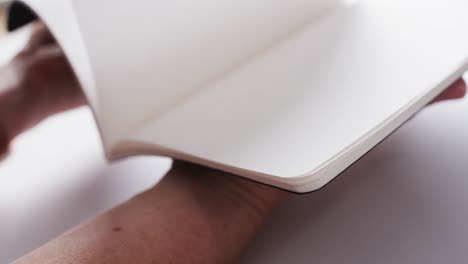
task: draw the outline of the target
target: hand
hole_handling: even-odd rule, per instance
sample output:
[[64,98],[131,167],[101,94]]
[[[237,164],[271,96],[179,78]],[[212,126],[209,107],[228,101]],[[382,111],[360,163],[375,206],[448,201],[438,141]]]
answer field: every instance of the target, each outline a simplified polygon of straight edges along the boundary
[[[270,212],[289,196],[285,192],[220,172],[176,161],[165,179],[155,187],[107,213],[58,238],[18,261],[18,263],[196,263],[230,263],[238,256],[267,218]],[[7,90],[0,95],[0,146],[4,151],[14,137],[51,115],[85,104],[85,100],[80,88],[69,66],[60,50],[42,24],[37,24],[35,32],[27,48],[7,67],[0,71],[0,79],[6,87],[0,87],[0,91]],[[466,92],[466,84],[460,80],[455,83],[435,101],[462,98]]]
[[0,70],[0,157],[7,152],[10,141],[18,135],[51,115],[77,107],[85,103],[85,100],[77,81],[69,65],[62,52],[42,23],[36,23],[34,27],[34,32],[25,49],[6,67]]

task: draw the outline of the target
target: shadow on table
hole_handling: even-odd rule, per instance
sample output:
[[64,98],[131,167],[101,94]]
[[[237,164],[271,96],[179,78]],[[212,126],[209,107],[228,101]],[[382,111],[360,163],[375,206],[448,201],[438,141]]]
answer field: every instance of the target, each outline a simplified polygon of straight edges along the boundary
[[425,116],[417,119],[417,123],[411,122],[375,149],[341,176],[320,191],[305,196],[296,196],[275,212],[274,216],[246,252],[240,263],[324,263],[464,263],[468,255],[464,247],[468,241],[468,226],[465,222],[468,217],[468,196],[468,178],[466,174],[466,159],[468,155],[468,126],[465,121],[436,118],[440,123],[436,126]]

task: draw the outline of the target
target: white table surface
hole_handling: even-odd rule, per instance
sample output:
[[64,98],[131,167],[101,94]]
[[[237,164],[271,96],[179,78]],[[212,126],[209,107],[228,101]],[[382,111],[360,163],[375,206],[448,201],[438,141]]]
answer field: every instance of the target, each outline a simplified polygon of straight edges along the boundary
[[[240,263],[409,263],[468,263],[468,99],[454,103],[445,103],[428,108],[323,190],[307,195],[294,197],[277,211],[246,252]],[[137,158],[111,165],[105,162],[94,123],[88,110],[83,108],[50,119],[14,141],[12,156],[0,164],[0,263],[7,263],[28,252],[75,225],[120,203],[155,184],[171,165],[168,159],[154,157]],[[8,58],[25,38],[18,36],[16,43],[8,44],[6,40],[0,40],[0,61]]]

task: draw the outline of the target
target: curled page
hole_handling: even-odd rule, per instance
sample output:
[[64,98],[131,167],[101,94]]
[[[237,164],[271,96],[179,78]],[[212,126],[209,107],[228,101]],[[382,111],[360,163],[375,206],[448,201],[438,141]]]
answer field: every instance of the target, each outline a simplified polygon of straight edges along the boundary
[[126,136],[137,127],[167,111],[194,93],[262,51],[272,46],[277,41],[302,26],[339,1],[335,0],[312,1],[308,0],[196,0],[177,0],[167,1],[159,0],[130,2],[126,0],[77,0],[73,2],[76,16],[89,57],[98,94],[100,107],[99,112],[101,124],[106,139],[110,145]]
[[337,4],[341,0],[254,0],[200,0],[196,1],[186,0],[164,1],[160,0],[132,2],[121,0],[25,0],[27,4],[38,13],[47,24],[65,51],[90,101],[104,137],[105,145],[110,145],[129,134],[134,128],[163,113],[209,83],[223,75],[263,50],[267,49],[278,41],[321,14],[327,9]]

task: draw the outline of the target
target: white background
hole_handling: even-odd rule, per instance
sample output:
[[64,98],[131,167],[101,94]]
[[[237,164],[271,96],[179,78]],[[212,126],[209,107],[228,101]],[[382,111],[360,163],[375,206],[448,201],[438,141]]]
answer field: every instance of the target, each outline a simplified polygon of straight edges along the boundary
[[[243,257],[240,263],[466,263],[468,259],[468,124],[468,100],[453,103],[446,103],[429,107],[323,190],[308,195],[296,196],[277,211]],[[83,108],[51,119],[15,140],[10,158],[0,164],[0,263],[8,263],[51,239],[71,227],[122,202],[155,184],[169,167],[170,161],[163,158],[137,158],[111,165],[104,161],[95,125],[88,110]],[[0,40],[0,59],[8,56],[4,40]]]

